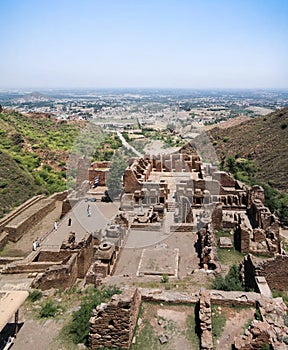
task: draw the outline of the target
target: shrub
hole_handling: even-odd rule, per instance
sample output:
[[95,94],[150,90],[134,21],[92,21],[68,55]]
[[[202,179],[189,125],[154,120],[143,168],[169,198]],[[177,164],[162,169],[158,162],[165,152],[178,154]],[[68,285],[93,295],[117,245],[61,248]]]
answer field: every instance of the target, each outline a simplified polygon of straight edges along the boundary
[[240,278],[240,270],[239,266],[235,265],[232,265],[228,273],[224,278],[220,276],[215,279],[212,284],[212,288],[215,289],[227,291],[242,291],[243,289],[242,284]]
[[256,309],[254,316],[256,320],[261,321],[262,321],[262,317],[259,309]]
[[40,310],[39,314],[40,318],[44,318],[55,317],[55,316],[57,312],[57,307],[55,303],[52,299],[49,299],[43,304],[41,309]]
[[70,335],[72,340],[75,344],[82,343],[87,345],[88,341],[88,337],[90,329],[90,325],[89,321],[91,316],[92,310],[96,308],[100,303],[109,301],[114,294],[119,294],[122,292],[115,286],[108,286],[100,289],[90,288],[86,290],[79,310],[73,312],[72,316],[72,320],[68,326],[68,332]]
[[169,281],[169,276],[165,273],[164,272],[161,279],[161,283],[168,283]]
[[34,302],[41,299],[42,297],[42,291],[40,290],[36,290],[38,289],[31,291],[30,290],[28,299],[33,302]]

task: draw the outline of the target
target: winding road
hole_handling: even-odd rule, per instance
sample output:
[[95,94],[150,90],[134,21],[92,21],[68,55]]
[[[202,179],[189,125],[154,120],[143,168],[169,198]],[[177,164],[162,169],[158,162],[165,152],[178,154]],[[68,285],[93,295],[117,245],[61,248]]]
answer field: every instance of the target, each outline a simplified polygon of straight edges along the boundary
[[130,150],[134,153],[139,157],[143,157],[143,155],[139,152],[132,146],[127,142],[123,136],[120,131],[117,131],[117,134],[121,141],[124,147],[125,147],[129,150]]

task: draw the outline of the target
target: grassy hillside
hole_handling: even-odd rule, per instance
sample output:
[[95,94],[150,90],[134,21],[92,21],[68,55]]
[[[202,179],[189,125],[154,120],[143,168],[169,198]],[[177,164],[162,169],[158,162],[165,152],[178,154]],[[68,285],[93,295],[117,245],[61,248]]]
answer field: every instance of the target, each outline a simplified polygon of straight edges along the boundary
[[65,180],[66,174],[65,165],[71,148],[80,131],[81,123],[62,122],[46,115],[23,115],[14,111],[3,111],[0,114],[0,216],[12,209],[15,206],[21,203],[36,194],[43,193],[51,193],[66,189],[66,184]]
[[233,174],[236,178],[248,184],[258,183],[264,187],[267,207],[268,206],[271,211],[276,213],[284,225],[288,226],[288,166],[287,155],[288,147],[287,143],[288,139],[288,108],[285,108],[263,117],[259,117],[225,129],[214,128],[208,133],[215,148],[222,167]]
[[[82,155],[88,156],[93,160],[110,160],[117,148],[121,147],[122,143],[116,134],[103,133],[99,127],[84,121],[68,121],[58,120],[46,114],[38,114],[26,115],[13,111],[6,110],[0,113],[0,217],[35,194],[48,194],[65,190],[68,181],[69,186],[75,183],[77,160]],[[69,158],[69,168],[68,172],[66,163]]]
[[288,193],[288,163],[287,158],[288,144],[288,108],[285,108],[263,117],[259,117],[226,129],[215,128],[210,131],[209,135],[216,149],[219,160],[225,165],[229,157],[233,157],[240,162],[245,163],[245,160],[250,161],[250,165],[254,164],[255,168],[254,175],[255,179],[261,181],[268,183],[273,187]]

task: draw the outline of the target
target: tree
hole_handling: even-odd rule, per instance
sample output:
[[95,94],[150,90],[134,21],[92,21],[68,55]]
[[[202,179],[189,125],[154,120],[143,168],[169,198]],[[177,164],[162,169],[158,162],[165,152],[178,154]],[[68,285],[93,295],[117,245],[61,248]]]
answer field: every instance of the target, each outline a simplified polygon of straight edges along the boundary
[[123,155],[120,151],[116,152],[111,163],[109,175],[107,181],[108,193],[110,197],[112,200],[122,192],[122,178],[125,170],[127,166],[126,161]]

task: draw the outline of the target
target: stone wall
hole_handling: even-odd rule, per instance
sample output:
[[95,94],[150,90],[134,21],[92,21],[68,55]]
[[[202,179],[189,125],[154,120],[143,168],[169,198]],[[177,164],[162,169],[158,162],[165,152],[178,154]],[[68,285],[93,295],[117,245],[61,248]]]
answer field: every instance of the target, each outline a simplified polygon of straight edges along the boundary
[[93,239],[91,234],[86,234],[86,235],[83,239],[81,243],[80,241],[79,248],[80,248],[77,261],[78,268],[78,272],[77,277],[80,278],[84,278],[91,264],[94,253],[93,246]]
[[38,251],[32,251],[27,257],[20,259],[16,259],[14,258],[6,264],[4,269],[1,272],[4,274],[8,274],[38,272],[43,272],[52,266],[56,265],[59,266],[66,263],[69,259],[71,254],[68,252],[60,252],[42,251],[36,250]]
[[271,214],[268,208],[266,208],[260,200],[256,198],[247,211],[248,212],[248,216],[244,213],[240,213],[238,216],[238,221],[235,232],[235,246],[243,253],[264,254],[272,256],[276,253],[281,253],[281,243],[279,229],[279,222],[275,215]]
[[223,207],[222,203],[216,203],[215,206],[214,210],[212,212],[212,222],[213,226],[216,231],[221,231],[223,228],[223,219],[222,221],[223,216],[223,212],[222,207]]
[[19,240],[23,235],[26,232],[36,224],[44,217],[54,209],[56,201],[53,199],[48,198],[46,199],[41,199],[32,205],[15,217],[5,226],[5,230],[8,234],[8,239],[14,242]]
[[211,305],[227,306],[228,307],[243,306],[258,307],[263,321],[254,320],[251,327],[241,336],[235,338],[235,349],[240,350],[261,349],[264,344],[271,344],[273,349],[286,350],[288,341],[286,307],[281,297],[274,299],[263,297],[259,293],[249,292],[227,292],[216,290],[211,290],[207,291],[203,290],[198,293],[189,293],[185,292],[169,291],[162,289],[153,289],[140,288],[124,290],[123,294],[114,296],[111,302],[107,304],[101,304],[93,312],[90,322],[91,327],[89,337],[91,349],[112,348],[119,348],[128,349],[130,345],[134,330],[141,302],[150,302],[174,304],[196,304],[195,312],[196,324],[200,331],[200,350],[213,350],[212,334],[211,311]]
[[287,266],[288,266],[288,255],[278,255],[274,258],[261,261],[254,259],[252,255],[248,255],[244,260],[244,270],[245,286],[249,288],[256,288],[255,276],[264,276],[270,288],[283,291],[288,290]]
[[76,181],[76,185],[77,189],[85,180],[88,180],[88,169],[90,166],[90,160],[84,156],[78,160],[77,168]]
[[246,289],[252,289],[258,292],[258,289],[257,284],[255,279],[256,273],[255,263],[253,260],[253,256],[250,254],[248,254],[248,255],[244,257],[242,264],[242,279]]
[[136,288],[123,291],[122,295],[116,295],[112,297],[112,301],[107,304],[100,304],[93,312],[90,322],[90,329],[89,340],[91,350],[107,347],[111,347],[116,348],[129,349],[133,336],[134,330],[139,312],[141,301],[141,294]]
[[37,276],[34,280],[32,284],[32,288],[39,288],[45,290],[52,288],[57,288],[61,290],[64,290],[73,286],[76,281],[78,273],[77,260],[77,253],[73,253],[67,262],[58,266],[54,265],[50,267],[42,274]]
[[96,281],[100,278],[102,279],[109,275],[109,265],[101,262],[102,261],[95,261],[90,267],[86,275],[86,284],[91,284],[96,285]]
[[4,248],[4,247],[8,241],[9,240],[8,235],[8,233],[6,232],[1,232],[0,235],[0,249]]
[[109,174],[110,163],[109,161],[105,161],[101,162],[99,161],[91,164],[91,167],[89,168],[88,175],[88,179],[90,183],[93,187],[95,177],[98,177],[99,183],[98,181],[98,186],[106,186],[106,182]]
[[14,210],[5,216],[4,218],[0,219],[0,232],[2,232],[5,230],[5,226],[11,221],[24,211],[34,204],[46,197],[43,195],[38,195],[28,200],[22,204]]
[[138,191],[142,189],[143,183],[147,181],[152,170],[152,166],[151,162],[147,159],[139,158],[141,159],[136,159],[125,171],[123,177],[123,181],[124,191],[127,193],[132,193],[136,191]]
[[170,226],[170,232],[193,232],[195,229],[195,225],[190,223],[178,223],[180,224],[175,224]]
[[216,171],[212,174],[212,178],[215,180],[219,181],[222,187],[230,187],[235,188],[236,184],[236,182],[234,178],[230,175],[223,171]]
[[68,195],[68,190],[65,190],[65,191],[52,194],[49,198],[54,199],[54,200],[63,202],[67,197]]
[[94,253],[94,241],[91,233],[86,233],[80,242],[76,242],[75,237],[75,233],[71,232],[65,237],[62,243],[61,247],[61,251],[63,251],[70,254],[75,252],[78,253],[77,261],[78,271],[77,278],[84,278],[91,264]]
[[62,206],[61,218],[65,216],[79,201],[79,199],[73,198],[68,198],[63,201]]
[[217,244],[214,232],[213,226],[210,224],[206,224],[205,226],[198,231],[198,240],[200,248],[201,261],[201,265],[206,269],[210,269],[215,270],[220,272],[221,270],[221,266],[218,259],[217,250]]
[[49,251],[41,250],[38,255],[33,261],[44,262],[61,262],[65,259],[70,255],[69,252],[63,251],[57,252],[59,251]]
[[212,318],[211,304],[210,295],[208,291],[202,291],[200,296],[199,305],[199,312],[200,334],[200,340],[201,350],[213,350],[212,328],[212,322],[211,318]]

